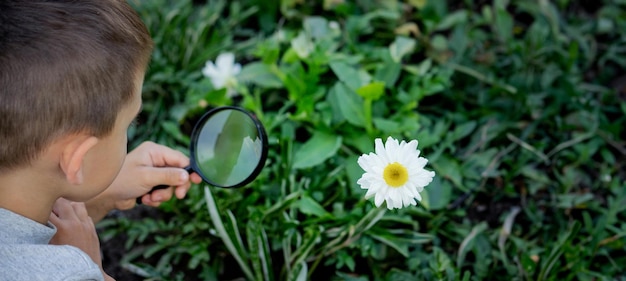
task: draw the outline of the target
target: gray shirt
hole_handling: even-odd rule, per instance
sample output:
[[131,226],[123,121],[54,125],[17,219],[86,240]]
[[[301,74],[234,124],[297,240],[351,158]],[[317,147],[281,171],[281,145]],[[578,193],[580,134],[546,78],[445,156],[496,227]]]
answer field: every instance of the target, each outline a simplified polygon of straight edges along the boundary
[[5,281],[16,280],[93,280],[104,281],[100,268],[95,264],[87,254],[75,247],[67,245],[48,245],[50,240],[56,232],[56,228],[49,222],[45,225],[4,209],[0,208],[0,280]]

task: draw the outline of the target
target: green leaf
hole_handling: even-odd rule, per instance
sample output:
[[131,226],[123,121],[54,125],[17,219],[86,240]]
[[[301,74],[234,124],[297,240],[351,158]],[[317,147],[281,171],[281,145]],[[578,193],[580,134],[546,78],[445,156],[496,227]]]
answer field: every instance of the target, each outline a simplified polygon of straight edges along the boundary
[[329,32],[328,20],[322,17],[318,16],[310,16],[305,18],[303,24],[304,28],[307,32],[312,38],[317,39],[325,37]]
[[444,51],[447,50],[448,46],[448,42],[447,38],[442,35],[438,34],[432,37],[431,44],[434,48],[440,51]]
[[295,202],[298,197],[300,197],[301,192],[293,192],[295,193],[291,193],[283,198],[267,209],[263,212],[263,217],[266,217],[282,211],[285,209],[294,202]]
[[342,137],[324,132],[320,131],[316,131],[311,139],[310,139],[295,152],[293,168],[298,169],[309,168],[321,164],[327,159],[335,155],[342,142]]
[[394,249],[399,253],[406,258],[410,257],[409,256],[408,248],[408,244],[400,242],[402,241],[397,239],[393,236],[389,235],[383,235],[369,234],[371,237],[389,246]]
[[306,262],[304,261],[302,261],[294,267],[297,271],[298,273],[297,275],[293,275],[295,281],[305,281],[307,280],[308,272],[308,267]]
[[425,7],[427,3],[427,0],[408,0],[409,4],[419,9],[421,9]]
[[[304,281],[308,270],[307,266],[306,261],[314,247],[316,245],[320,242],[321,238],[320,239],[321,234],[315,225],[306,229],[306,234],[302,241],[296,250],[294,251],[290,261],[289,261],[293,266],[293,271],[288,273],[289,277],[288,280],[300,280]],[[304,275],[302,270],[305,270]]]
[[449,130],[450,125],[443,120],[438,120],[435,124],[431,125],[427,128],[418,132],[416,137],[419,141],[419,147],[424,148],[429,147],[442,141],[443,137]]
[[376,128],[389,135],[391,135],[398,132],[398,130],[402,127],[400,126],[402,125],[395,121],[389,120],[385,118],[374,118],[373,121]]
[[556,207],[566,209],[579,208],[589,202],[593,201],[595,198],[594,194],[588,193],[579,194],[577,193],[573,193],[571,194],[562,194],[556,195]]
[[171,136],[175,138],[177,140],[184,143],[189,143],[189,138],[182,133],[177,123],[169,121],[166,121],[161,123],[161,127]]
[[450,136],[452,141],[456,141],[461,139],[467,136],[472,132],[474,131],[477,126],[477,122],[475,121],[470,121],[457,126],[456,126],[454,130]]
[[503,8],[496,8],[495,19],[494,27],[495,27],[497,33],[503,41],[507,41],[512,37],[513,29],[513,19],[508,11]]
[[443,181],[436,174],[432,182],[424,188],[424,192],[421,193],[422,199],[421,203],[426,209],[433,210],[439,210],[445,208],[450,204],[452,197],[452,187],[449,182]]
[[309,215],[314,215],[319,217],[326,216],[330,216],[330,213],[325,210],[319,203],[310,197],[305,195],[299,200],[295,203],[295,206],[303,213]]
[[258,280],[274,280],[271,269],[271,262],[268,238],[261,221],[257,219],[250,219],[247,224],[246,229],[246,236],[250,252],[249,259],[251,265],[257,279]]
[[575,221],[566,232],[561,233],[558,239],[552,246],[552,250],[547,257],[541,257],[541,269],[537,280],[541,281],[550,279],[550,273],[554,267],[559,261],[561,255],[563,255],[565,249],[569,247],[573,242],[581,228],[581,222]]
[[371,80],[371,76],[366,72],[358,69],[347,64],[343,62],[330,62],[330,66],[333,72],[339,79],[341,81],[351,89],[355,91],[364,85],[368,84]]
[[473,227],[471,231],[465,238],[462,242],[459,248],[457,256],[457,262],[456,264],[459,269],[462,265],[469,250],[473,248],[474,242],[477,236],[489,228],[486,222],[483,222]]
[[465,23],[467,22],[469,17],[467,16],[469,15],[467,10],[458,10],[458,11],[451,13],[448,15],[437,25],[436,30],[446,30],[450,28],[459,24]]
[[389,61],[390,62],[381,63],[378,68],[374,76],[376,80],[381,81],[385,83],[386,87],[393,87],[399,79],[402,68],[402,64]]
[[390,54],[393,61],[397,63],[401,62],[402,58],[407,55],[413,52],[416,46],[416,40],[402,36],[398,36],[395,40],[389,47]]
[[417,76],[421,76],[426,75],[427,72],[432,69],[432,64],[433,64],[431,59],[425,59],[425,60],[420,63],[420,64],[416,66],[412,65],[408,65],[404,66],[405,70],[412,74]]
[[366,121],[363,105],[363,99],[357,94],[341,82],[337,82],[334,87],[330,90],[328,98],[333,107],[337,107],[340,114],[351,124],[362,128],[365,127]]
[[368,84],[357,89],[356,92],[358,94],[362,97],[366,99],[369,99],[373,101],[377,100],[382,96],[384,95],[385,91],[385,83],[383,82],[371,82],[373,83]]
[[283,84],[279,78],[272,72],[269,66],[263,63],[259,62],[254,62],[248,64],[244,66],[241,72],[236,78],[243,83],[252,83],[262,87],[271,88],[282,88]]
[[436,172],[436,176],[444,178],[449,180],[458,188],[465,189],[462,182],[463,178],[461,172],[461,168],[458,162],[454,159],[449,158],[445,156],[441,156],[438,160],[430,164],[434,167]]
[[[452,262],[450,258],[443,249],[440,248],[435,246],[433,249],[433,253],[435,257],[430,259],[429,262],[429,266],[438,273],[443,273],[451,269],[452,267]],[[444,280],[446,280],[445,277]],[[446,279],[449,280],[451,279]]]
[[352,255],[350,255],[344,251],[340,251],[337,255],[337,262],[334,268],[341,269],[344,265],[348,267],[349,270],[353,272],[355,268],[355,263],[354,259]]
[[253,280],[253,274],[247,263],[243,259],[242,255],[235,246],[232,239],[226,230],[222,220],[219,213],[217,205],[214,199],[208,186],[205,186],[204,191],[206,203],[209,213],[209,214],[218,234],[231,254],[235,259],[248,279]]
[[355,156],[351,156],[346,159],[346,171],[351,189],[357,190],[358,188],[357,182],[359,178],[363,175],[364,171],[358,164],[358,155],[353,155]]

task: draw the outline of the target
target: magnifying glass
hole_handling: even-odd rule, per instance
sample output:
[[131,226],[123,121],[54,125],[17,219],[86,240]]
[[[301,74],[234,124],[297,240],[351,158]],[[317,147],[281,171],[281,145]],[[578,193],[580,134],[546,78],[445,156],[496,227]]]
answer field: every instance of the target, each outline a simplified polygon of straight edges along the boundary
[[[207,183],[219,187],[228,188],[241,187],[253,181],[258,175],[264,166],[268,151],[267,136],[264,128],[260,122],[255,116],[241,108],[232,106],[221,106],[213,109],[205,113],[196,124],[191,134],[190,153],[190,165],[184,168],[190,173],[195,172]],[[168,188],[168,185],[160,185],[152,188],[151,192],[155,190]],[[141,196],[136,201],[141,204]]]

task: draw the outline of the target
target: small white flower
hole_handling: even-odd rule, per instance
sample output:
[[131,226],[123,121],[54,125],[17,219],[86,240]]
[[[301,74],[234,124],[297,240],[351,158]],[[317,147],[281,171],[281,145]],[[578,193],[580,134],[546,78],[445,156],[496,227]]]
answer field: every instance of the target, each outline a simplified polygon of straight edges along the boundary
[[219,89],[226,88],[228,98],[236,95],[235,87],[237,83],[235,76],[241,72],[241,65],[235,62],[235,57],[233,53],[222,53],[217,58],[215,64],[211,61],[207,61],[204,68],[202,70],[203,75],[211,79],[211,81],[215,89]]
[[314,50],[315,46],[311,39],[304,32],[300,32],[298,36],[291,41],[291,46],[298,56],[302,59],[306,59]]
[[364,154],[358,158],[358,163],[365,172],[357,182],[362,188],[368,190],[365,196],[366,200],[375,196],[374,204],[378,207],[386,200],[388,209],[400,208],[411,205],[417,205],[415,199],[420,202],[422,198],[420,194],[423,190],[433,179],[435,172],[423,169],[429,160],[423,157],[419,157],[421,151],[417,150],[418,140],[413,140],[408,143],[404,141],[401,142],[389,136],[384,146],[380,138],[375,139],[375,153]]
[[333,38],[336,38],[341,36],[341,28],[338,22],[334,21],[330,21],[328,25],[329,29],[330,29],[330,33]]
[[328,23],[330,29],[335,30],[339,30],[340,28],[339,24],[337,23],[339,22],[334,21],[330,21],[329,24]]
[[279,29],[273,34],[273,38],[279,42],[285,42],[287,39],[287,35],[285,31],[281,29]]

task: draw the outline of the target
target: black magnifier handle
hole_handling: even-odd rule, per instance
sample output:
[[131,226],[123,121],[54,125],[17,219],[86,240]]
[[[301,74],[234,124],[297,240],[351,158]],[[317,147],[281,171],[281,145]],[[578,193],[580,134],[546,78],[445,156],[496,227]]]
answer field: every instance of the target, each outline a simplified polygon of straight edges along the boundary
[[[150,194],[154,191],[156,190],[165,189],[171,187],[168,185],[156,185],[158,186],[154,186],[148,193],[145,194]],[[193,170],[190,165],[183,168],[190,174],[194,171]],[[141,199],[143,196],[136,198],[136,202],[137,204],[141,204],[142,203]]]

